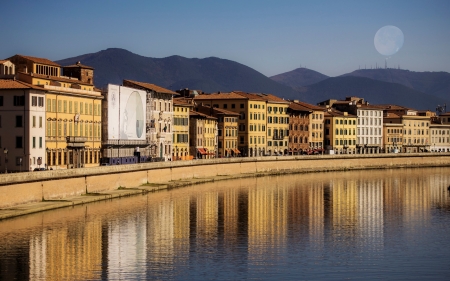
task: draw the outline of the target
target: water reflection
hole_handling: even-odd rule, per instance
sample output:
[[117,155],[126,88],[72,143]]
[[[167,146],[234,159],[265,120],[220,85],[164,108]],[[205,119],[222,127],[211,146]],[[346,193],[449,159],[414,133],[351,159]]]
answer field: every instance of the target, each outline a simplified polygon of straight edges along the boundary
[[449,259],[449,247],[435,244],[449,229],[450,205],[449,195],[446,188],[450,183],[450,168],[435,168],[296,175],[245,179],[221,182],[57,210],[0,222],[0,251],[0,280],[134,280],[157,279],[233,279],[238,278],[275,279],[280,278],[311,279],[311,276],[334,279],[340,276],[330,275],[333,270],[358,275],[358,271],[376,274],[381,266],[390,274],[402,268],[402,264],[390,265],[404,258],[411,264],[423,265],[421,260],[411,260],[414,254],[410,247],[432,257],[431,251],[440,251],[441,259],[425,266],[438,277],[450,272],[437,270],[442,262]]

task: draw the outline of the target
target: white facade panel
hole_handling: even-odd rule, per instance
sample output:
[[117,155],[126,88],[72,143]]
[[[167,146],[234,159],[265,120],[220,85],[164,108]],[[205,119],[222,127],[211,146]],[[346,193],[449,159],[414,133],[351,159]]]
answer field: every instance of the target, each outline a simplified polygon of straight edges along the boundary
[[145,122],[146,110],[146,93],[143,91],[131,88],[108,84],[108,140],[146,140]]

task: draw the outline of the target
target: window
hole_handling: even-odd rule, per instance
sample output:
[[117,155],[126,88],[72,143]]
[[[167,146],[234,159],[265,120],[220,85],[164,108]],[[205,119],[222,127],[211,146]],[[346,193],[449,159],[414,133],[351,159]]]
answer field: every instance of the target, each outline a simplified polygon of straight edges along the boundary
[[244,104],[240,104],[240,108],[244,108]]
[[32,148],[36,148],[36,137],[32,137]]
[[235,109],[233,108],[235,108],[235,104],[231,104],[231,108]]
[[33,96],[31,97],[32,101],[32,106],[37,106],[37,96]]
[[23,140],[22,136],[16,136],[16,148],[23,148]]
[[0,106],[3,106],[3,96],[0,96]]
[[42,137],[39,137],[39,148],[42,148],[43,146]]
[[25,104],[25,96],[14,96],[14,103],[13,101],[14,106],[24,106]]
[[40,107],[44,107],[44,97],[38,97],[38,106]]
[[224,104],[223,107],[225,109],[227,109],[227,104]]
[[56,112],[62,112],[62,101],[60,100],[58,100],[58,111]]
[[32,116],[32,127],[35,128],[36,126],[36,116]]
[[21,114],[20,116],[16,116],[16,127],[22,127],[22,123],[23,123]]

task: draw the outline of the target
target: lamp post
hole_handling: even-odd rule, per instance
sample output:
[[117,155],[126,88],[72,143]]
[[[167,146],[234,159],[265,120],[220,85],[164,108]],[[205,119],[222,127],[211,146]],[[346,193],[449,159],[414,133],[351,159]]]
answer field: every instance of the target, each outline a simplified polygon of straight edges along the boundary
[[5,160],[5,174],[7,173],[7,169],[8,157],[8,149],[6,148],[4,148]]

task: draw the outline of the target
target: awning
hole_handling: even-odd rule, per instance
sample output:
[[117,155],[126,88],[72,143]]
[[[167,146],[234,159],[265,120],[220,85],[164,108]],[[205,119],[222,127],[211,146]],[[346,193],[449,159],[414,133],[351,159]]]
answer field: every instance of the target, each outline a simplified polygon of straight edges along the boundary
[[197,149],[200,154],[204,155],[208,154],[207,153],[204,148],[199,148]]
[[233,149],[233,150],[236,154],[240,154],[241,152],[237,149]]

